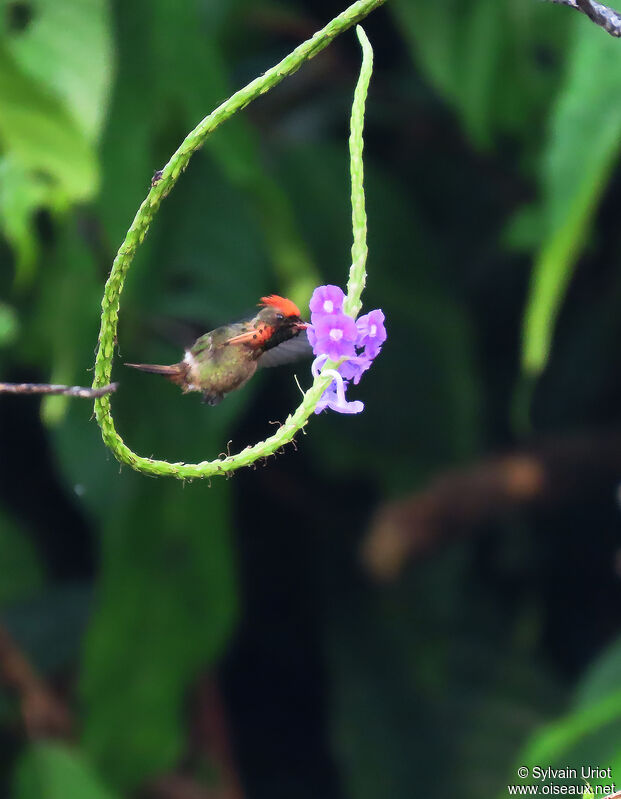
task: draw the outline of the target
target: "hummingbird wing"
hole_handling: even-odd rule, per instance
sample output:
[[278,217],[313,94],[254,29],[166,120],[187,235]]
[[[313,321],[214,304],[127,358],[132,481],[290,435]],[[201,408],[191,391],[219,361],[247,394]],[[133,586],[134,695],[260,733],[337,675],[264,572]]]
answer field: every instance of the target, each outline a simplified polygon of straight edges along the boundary
[[272,367],[294,362],[313,355],[312,348],[305,334],[300,334],[268,350],[259,357],[257,363],[259,368]]

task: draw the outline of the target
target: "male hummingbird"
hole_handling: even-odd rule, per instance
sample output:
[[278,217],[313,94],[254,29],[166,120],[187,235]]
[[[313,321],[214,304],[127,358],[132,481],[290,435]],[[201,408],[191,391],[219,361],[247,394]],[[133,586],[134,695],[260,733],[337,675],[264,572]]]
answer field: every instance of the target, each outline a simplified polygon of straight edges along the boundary
[[261,310],[249,320],[222,326],[199,337],[185,353],[183,360],[172,365],[138,364],[126,363],[127,366],[146,372],[162,375],[182,388],[184,393],[195,391],[201,392],[205,403],[215,406],[230,392],[242,387],[254,374],[258,366],[272,366],[292,360],[301,355],[311,351],[305,335],[296,342],[291,341],[309,326],[301,318],[299,309],[291,300],[275,295],[261,298]]

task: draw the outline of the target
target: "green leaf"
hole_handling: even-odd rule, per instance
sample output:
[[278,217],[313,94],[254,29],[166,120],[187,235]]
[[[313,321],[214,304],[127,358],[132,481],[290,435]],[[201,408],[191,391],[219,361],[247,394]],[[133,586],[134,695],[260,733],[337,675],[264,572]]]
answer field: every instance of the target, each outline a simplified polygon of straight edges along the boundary
[[621,655],[621,640],[617,641],[592,664],[578,686],[572,707],[566,715],[539,729],[527,744],[518,765],[549,765],[555,767],[566,766],[577,768],[579,775],[581,766],[591,764],[603,768],[611,768],[613,778],[590,776],[588,781],[593,785],[606,785],[621,780],[621,695],[618,678]]
[[460,0],[447,0],[431,3],[413,3],[408,0],[399,0],[391,5],[392,12],[396,15],[399,28],[411,48],[413,56],[419,65],[423,68],[434,87],[441,94],[453,98],[457,88],[455,81],[458,63],[458,35],[463,19],[463,6],[460,14]]
[[[0,144],[6,152],[0,163],[0,228],[13,248],[16,256],[16,283],[23,285],[31,278],[38,254],[38,245],[33,223],[34,212],[43,206],[60,211],[71,202],[89,199],[96,191],[98,184],[98,166],[95,152],[87,137],[93,133],[93,118],[81,118],[69,99],[59,90],[64,86],[70,94],[83,94],[97,104],[97,114],[101,113],[105,105],[101,93],[88,83],[90,73],[97,74],[98,68],[90,69],[84,64],[65,64],[58,48],[71,55],[82,47],[82,41],[76,47],[67,45],[63,34],[62,3],[35,7],[35,21],[24,35],[0,35]],[[99,49],[93,46],[92,56],[98,57]],[[73,22],[63,24],[71,32]],[[49,49],[57,53],[57,64]],[[90,43],[86,33],[84,44]]]
[[619,685],[619,675],[621,671],[621,637],[619,637],[590,665],[584,677],[577,688],[574,704],[576,708],[588,707],[616,691]]
[[16,799],[115,799],[115,795],[103,785],[90,765],[79,752],[61,744],[51,743],[34,744],[27,750],[18,763],[15,776],[12,796]]
[[37,238],[33,223],[33,214],[41,206],[51,203],[53,194],[51,185],[37,173],[31,172],[9,155],[0,158],[0,221],[4,235],[13,248],[15,255],[16,284],[23,285],[28,282],[32,276],[39,250]]
[[33,16],[25,30],[7,35],[7,47],[22,71],[37,83],[59,98],[86,137],[92,141],[99,135],[105,116],[113,72],[113,44],[111,32],[111,16],[107,0],[38,0],[32,7]]
[[478,147],[489,147],[500,132],[520,136],[528,146],[532,140],[532,127],[545,112],[555,70],[552,66],[543,69],[537,55],[544,52],[548,58],[563,46],[566,17],[557,14],[542,3],[520,3],[513,0],[437,0],[431,3],[396,0],[389,4],[418,68],[440,97],[456,110],[467,133]]
[[463,61],[470,66],[464,75],[463,87],[458,98],[466,129],[474,141],[482,146],[490,145],[491,140],[490,133],[493,128],[492,115],[494,96],[494,86],[502,55],[503,37],[503,5],[496,0],[485,0],[474,4],[464,35],[459,36],[460,43],[465,39],[468,43],[468,59]]
[[[560,762],[562,758],[567,758],[573,747],[581,743],[586,738],[612,722],[621,721],[621,691],[618,690],[598,701],[581,708],[567,716],[551,724],[547,725],[535,735],[526,750],[524,757],[525,763],[547,763]],[[619,741],[617,736],[613,747],[618,749]]]
[[616,40],[602,34],[577,16],[575,36],[570,58],[570,69],[552,116],[542,174],[543,210],[547,234],[536,258],[524,323],[523,361],[524,369],[531,373],[540,373],[548,360],[555,321],[574,266],[588,237],[594,215],[621,147],[621,51]]
[[21,69],[9,52],[5,42],[0,39],[0,143],[11,157],[26,170],[43,173],[66,200],[84,200],[90,198],[97,188],[98,178],[97,160],[93,148],[61,102]]

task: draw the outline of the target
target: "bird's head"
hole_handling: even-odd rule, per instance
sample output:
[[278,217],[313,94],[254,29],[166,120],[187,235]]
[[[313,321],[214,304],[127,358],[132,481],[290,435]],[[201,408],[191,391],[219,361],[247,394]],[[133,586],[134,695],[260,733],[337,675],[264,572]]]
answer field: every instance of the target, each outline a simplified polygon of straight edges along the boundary
[[263,346],[264,350],[270,349],[295,336],[308,327],[307,323],[302,320],[298,307],[290,300],[277,295],[272,295],[261,298],[261,309],[257,316],[257,325],[265,331],[265,342]]
[[229,343],[243,343],[248,345],[253,349],[264,351],[271,349],[296,336],[308,327],[308,323],[302,321],[299,309],[291,300],[275,295],[261,298],[261,309],[254,318],[252,329],[231,339]]
[[261,309],[256,318],[262,323],[267,324],[276,329],[281,328],[292,328],[297,332],[307,328],[308,324],[302,320],[298,307],[291,300],[275,295],[271,295],[266,297],[261,298]]

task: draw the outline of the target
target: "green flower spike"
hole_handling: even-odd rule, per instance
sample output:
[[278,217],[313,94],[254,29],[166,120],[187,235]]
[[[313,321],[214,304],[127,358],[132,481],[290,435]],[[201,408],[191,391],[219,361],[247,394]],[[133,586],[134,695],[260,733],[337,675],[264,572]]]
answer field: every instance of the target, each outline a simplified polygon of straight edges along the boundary
[[[101,326],[93,387],[97,389],[109,384],[116,338],[120,297],[127,272],[138,247],[143,240],[162,200],[170,191],[192,155],[216,128],[249,103],[273,87],[328,45],[332,39],[352,26],[382,4],[385,0],[359,0],[263,75],[234,94],[208,116],[189,134],[161,172],[141,206],[118,252],[105,288],[102,304]],[[142,457],[128,447],[116,431],[111,413],[111,396],[107,394],[95,400],[95,413],[105,443],[118,460],[145,474],[159,476],[171,476],[180,479],[208,478],[229,473],[275,453],[286,444],[306,425],[324,391],[331,382],[331,376],[319,373],[303,396],[301,403],[274,435],[234,455],[193,464],[169,462]],[[366,97],[372,71],[373,51],[362,28],[358,25],[356,30],[363,54],[361,70],[355,91],[351,115],[350,154],[353,241],[351,266],[345,305],[348,313],[355,317],[361,308],[361,295],[366,281],[366,217],[363,181],[363,128]],[[327,361],[322,369],[331,371],[337,364]]]

